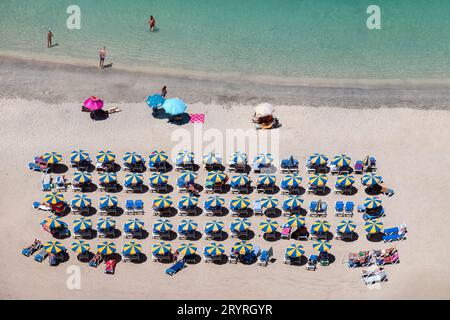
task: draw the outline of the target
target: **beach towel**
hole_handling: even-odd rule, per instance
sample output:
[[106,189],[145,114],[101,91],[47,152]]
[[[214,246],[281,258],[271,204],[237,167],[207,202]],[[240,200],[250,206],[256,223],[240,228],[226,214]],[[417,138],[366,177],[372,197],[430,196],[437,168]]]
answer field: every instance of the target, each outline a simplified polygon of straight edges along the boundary
[[205,119],[205,115],[201,113],[197,113],[199,114],[190,114],[190,123],[204,123]]

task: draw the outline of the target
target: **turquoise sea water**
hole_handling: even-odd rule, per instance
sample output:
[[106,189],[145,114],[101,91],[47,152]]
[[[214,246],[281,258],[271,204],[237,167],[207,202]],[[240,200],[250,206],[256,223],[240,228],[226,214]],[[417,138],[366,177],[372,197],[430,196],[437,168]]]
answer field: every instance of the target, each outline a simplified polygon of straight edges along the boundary
[[[108,60],[121,67],[132,67],[188,73],[204,72],[215,75],[227,74],[247,76],[332,79],[343,79],[450,78],[450,1],[444,0],[217,0],[1,0],[0,5],[0,53],[19,54],[50,59],[78,60],[96,64],[98,51],[101,46],[107,46]],[[67,30],[66,25],[66,7],[74,3],[81,8],[81,30]],[[369,30],[366,26],[366,9],[371,3],[381,6],[381,30]],[[53,30],[58,47],[46,49],[46,33],[48,28]],[[149,33],[147,22],[150,14],[156,16],[158,32]]]

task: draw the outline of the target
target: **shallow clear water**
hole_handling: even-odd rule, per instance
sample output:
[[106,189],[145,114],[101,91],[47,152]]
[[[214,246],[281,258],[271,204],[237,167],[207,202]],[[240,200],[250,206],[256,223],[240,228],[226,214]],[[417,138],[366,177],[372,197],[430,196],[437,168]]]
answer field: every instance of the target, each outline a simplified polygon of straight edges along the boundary
[[[450,78],[450,1],[446,0],[339,0],[158,0],[75,0],[5,0],[0,2],[0,53],[19,53],[36,57],[63,59],[81,59],[96,65],[98,51],[101,46],[107,46],[108,61],[122,67],[138,67],[179,72],[207,72],[211,74],[232,74],[244,77],[249,76],[334,79]],[[67,30],[66,25],[66,7],[75,3],[81,7],[81,30]],[[381,30],[368,30],[366,26],[366,7],[375,3],[381,7]],[[46,49],[46,33],[49,27],[53,30],[58,47]],[[147,22],[150,14],[156,16],[158,32],[149,33]]]

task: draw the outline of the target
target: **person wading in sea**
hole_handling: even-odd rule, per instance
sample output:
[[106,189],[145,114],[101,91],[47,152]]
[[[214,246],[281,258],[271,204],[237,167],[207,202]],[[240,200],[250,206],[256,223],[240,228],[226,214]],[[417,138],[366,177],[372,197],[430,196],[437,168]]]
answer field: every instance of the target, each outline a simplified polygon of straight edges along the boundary
[[52,47],[52,37],[54,36],[51,30],[49,28],[47,35],[47,42],[48,48]]
[[152,31],[153,32],[155,28],[156,21],[154,17],[151,15],[148,22],[149,24],[150,31]]
[[102,68],[104,68],[104,62],[106,55],[106,47],[102,47],[104,48],[100,49],[99,55],[100,59],[100,63],[99,67]]

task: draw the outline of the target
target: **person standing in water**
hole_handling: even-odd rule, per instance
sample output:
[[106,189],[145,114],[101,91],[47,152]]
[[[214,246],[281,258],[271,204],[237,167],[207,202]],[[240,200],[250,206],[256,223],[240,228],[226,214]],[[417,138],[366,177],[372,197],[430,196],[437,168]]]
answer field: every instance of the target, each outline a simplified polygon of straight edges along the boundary
[[161,95],[164,99],[166,97],[167,93],[167,88],[168,87],[164,86],[163,87],[161,90]]
[[52,37],[54,36],[51,30],[49,28],[47,35],[47,42],[48,48],[52,47]]
[[148,22],[149,24],[150,31],[152,31],[153,32],[155,28],[156,21],[154,17],[151,15]]
[[106,47],[102,47],[104,48],[100,49],[99,55],[100,59],[100,68],[103,68],[104,66],[104,62],[106,55]]

